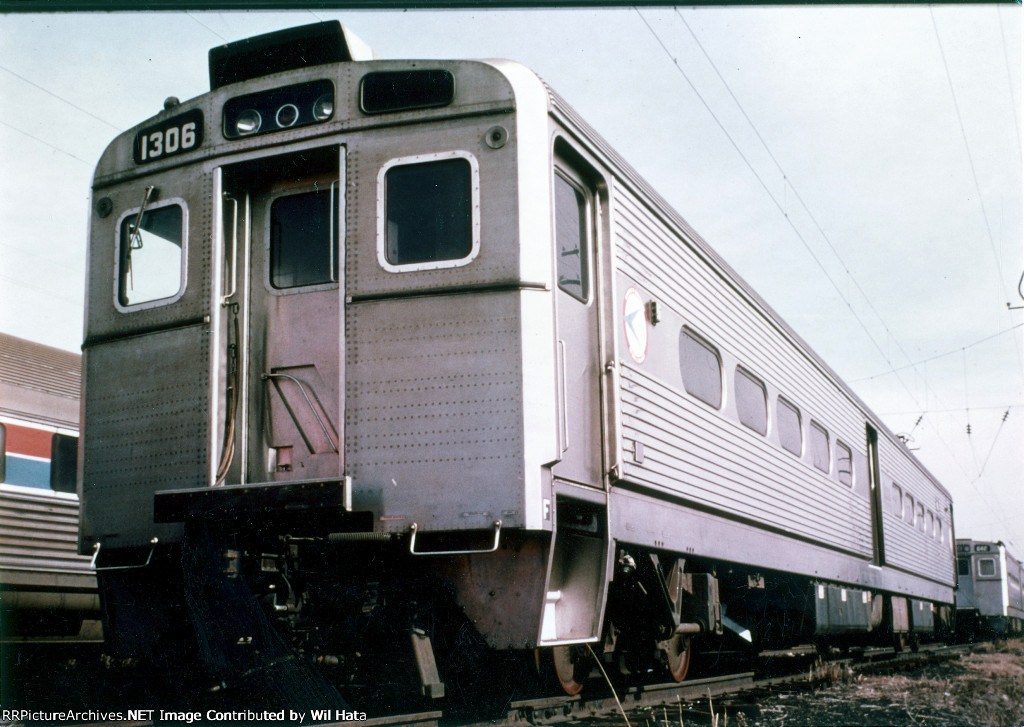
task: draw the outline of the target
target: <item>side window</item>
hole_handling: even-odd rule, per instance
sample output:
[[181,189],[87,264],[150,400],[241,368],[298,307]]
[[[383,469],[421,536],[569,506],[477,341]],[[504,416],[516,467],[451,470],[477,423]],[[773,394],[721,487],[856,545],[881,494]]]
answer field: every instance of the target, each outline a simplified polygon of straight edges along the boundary
[[985,577],[993,577],[997,575],[997,571],[995,561],[993,558],[982,558],[978,560],[978,575]]
[[767,428],[767,403],[765,386],[761,381],[741,368],[736,368],[734,381],[737,410],[740,422],[752,430],[762,435],[766,434]]
[[51,447],[50,489],[58,492],[75,493],[77,489],[77,452],[78,438],[58,433],[53,436]]
[[802,455],[802,439],[801,416],[799,410],[780,396],[777,400],[777,423],[781,447],[798,456]]
[[814,467],[827,474],[830,470],[830,459],[829,436],[826,430],[818,424],[812,420],[808,432],[808,445],[812,463]]
[[378,187],[378,259],[382,266],[393,272],[434,269],[469,264],[479,251],[479,178],[475,160],[464,152],[441,154],[393,160],[381,170]]
[[893,499],[894,511],[900,520],[904,520],[904,498],[902,488],[894,482],[892,486],[893,494]]
[[184,209],[180,204],[172,203],[161,206],[148,206],[140,216],[139,209],[129,213],[121,220],[119,231],[119,255],[117,300],[121,307],[135,306],[149,302],[176,298],[184,289]]
[[330,188],[277,197],[270,206],[270,284],[275,290],[337,282],[339,236],[336,223],[338,198],[336,185],[332,184]]
[[904,510],[905,521],[913,526],[914,522],[914,498],[909,493],[905,497],[905,502],[906,504]]
[[835,463],[837,476],[840,483],[851,487],[853,483],[853,467],[851,450],[843,443],[837,440],[835,448]]
[[556,246],[558,287],[565,292],[585,303],[589,297],[589,204],[587,196],[581,188],[559,173],[555,173],[554,181],[555,242]]
[[916,514],[915,523],[916,527],[922,532],[925,532],[925,509],[923,505],[919,502],[917,506],[917,510]]
[[722,405],[722,381],[720,356],[715,348],[684,327],[681,331],[679,340],[680,362],[682,376],[685,390],[691,395],[717,409]]

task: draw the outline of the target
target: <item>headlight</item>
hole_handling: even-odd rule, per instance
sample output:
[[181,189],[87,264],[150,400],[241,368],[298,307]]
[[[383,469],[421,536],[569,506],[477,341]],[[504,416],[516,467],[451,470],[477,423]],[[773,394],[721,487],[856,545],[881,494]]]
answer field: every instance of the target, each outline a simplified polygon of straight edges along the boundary
[[332,81],[322,79],[246,94],[228,99],[223,105],[222,127],[225,138],[232,139],[245,138],[322,123],[333,117],[335,110],[335,91]]
[[325,121],[333,115],[334,107],[334,103],[333,94],[324,94],[317,99],[313,106],[313,117],[318,121]]
[[244,136],[254,134],[258,132],[262,124],[262,118],[258,111],[252,109],[248,109],[240,113],[236,119],[235,124],[235,130],[239,136]]

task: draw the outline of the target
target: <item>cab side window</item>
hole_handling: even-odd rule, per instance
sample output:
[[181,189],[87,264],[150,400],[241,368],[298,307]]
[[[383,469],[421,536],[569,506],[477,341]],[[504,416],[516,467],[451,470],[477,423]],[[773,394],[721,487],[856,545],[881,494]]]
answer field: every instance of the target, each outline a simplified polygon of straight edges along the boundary
[[128,213],[122,218],[119,229],[119,255],[117,300],[121,308],[176,298],[184,289],[184,209],[180,204],[172,203],[157,207],[150,207]]
[[560,173],[556,173],[554,180],[554,196],[555,228],[558,287],[581,302],[586,302],[589,297],[589,249],[588,240],[589,200],[583,189],[570,181]]

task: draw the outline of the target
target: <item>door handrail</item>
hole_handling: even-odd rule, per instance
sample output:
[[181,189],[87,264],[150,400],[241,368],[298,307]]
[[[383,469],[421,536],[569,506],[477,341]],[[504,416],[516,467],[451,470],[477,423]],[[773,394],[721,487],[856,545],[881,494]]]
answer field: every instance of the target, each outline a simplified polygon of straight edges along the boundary
[[265,381],[270,379],[279,378],[287,379],[295,383],[298,387],[302,395],[313,414],[324,435],[330,443],[335,453],[339,452],[338,445],[331,436],[319,413],[307,393],[304,383],[298,378],[288,374],[276,373],[263,373],[260,378]]

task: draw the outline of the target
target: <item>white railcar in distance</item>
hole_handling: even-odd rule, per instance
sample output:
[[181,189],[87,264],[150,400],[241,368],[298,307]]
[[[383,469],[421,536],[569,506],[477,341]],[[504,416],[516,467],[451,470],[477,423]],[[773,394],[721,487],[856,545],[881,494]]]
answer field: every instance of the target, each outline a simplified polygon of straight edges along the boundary
[[997,637],[1001,638],[1019,636],[1024,632],[1024,594],[1021,587],[1024,582],[1024,563],[1012,555],[1001,541],[982,541],[966,539],[956,539],[958,578],[956,601],[957,636],[965,639]]

